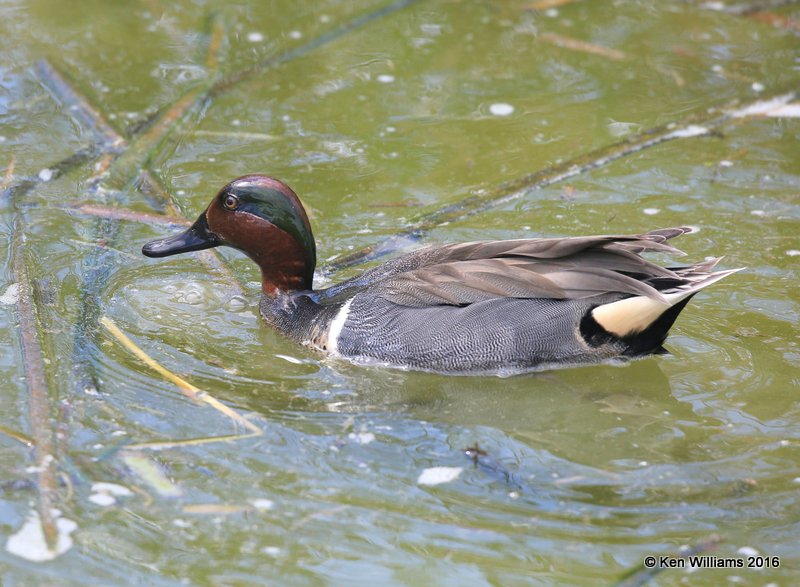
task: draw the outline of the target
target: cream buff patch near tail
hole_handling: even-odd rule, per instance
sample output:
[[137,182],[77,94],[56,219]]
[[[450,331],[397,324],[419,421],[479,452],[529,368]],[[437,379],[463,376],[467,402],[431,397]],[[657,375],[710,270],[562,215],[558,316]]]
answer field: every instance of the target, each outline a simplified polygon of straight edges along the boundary
[[610,333],[623,338],[643,331],[660,317],[668,309],[691,295],[731,274],[743,270],[740,268],[712,273],[687,286],[668,292],[662,292],[663,300],[653,298],[645,296],[636,296],[599,306],[592,310],[592,316],[603,329]]

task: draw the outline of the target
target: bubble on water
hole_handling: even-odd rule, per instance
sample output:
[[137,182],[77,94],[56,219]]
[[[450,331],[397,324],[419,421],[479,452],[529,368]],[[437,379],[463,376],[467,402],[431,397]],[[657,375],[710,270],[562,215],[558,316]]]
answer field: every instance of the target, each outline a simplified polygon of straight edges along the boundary
[[425,34],[431,36],[438,36],[442,34],[442,30],[443,26],[441,24],[433,23],[424,23],[420,25],[420,30]]
[[97,482],[92,484],[91,489],[94,492],[118,496],[129,496],[133,495],[132,491],[125,486],[113,483],[105,482]]
[[293,364],[303,364],[303,361],[300,359],[286,355],[280,354],[276,354],[275,357],[278,358],[282,359]]
[[197,282],[189,282],[181,288],[176,290],[173,296],[174,301],[187,304],[194,305],[200,304],[206,297],[206,292],[204,286]]
[[672,138],[688,138],[705,135],[709,133],[709,129],[703,126],[699,125],[689,125],[684,128],[681,128],[670,133],[668,136]]
[[385,84],[391,83],[395,81],[395,77],[393,75],[387,74],[381,74],[376,77],[377,81],[381,83],[387,83]]
[[611,135],[616,137],[620,137],[637,131],[642,127],[639,123],[620,121],[609,119],[608,128]]
[[515,110],[513,105],[506,103],[494,103],[490,105],[489,110],[492,115],[499,116],[508,116],[512,114]]
[[348,438],[359,444],[365,445],[370,443],[375,440],[375,435],[370,432],[361,432],[357,433],[349,433]]
[[202,300],[202,295],[198,292],[188,292],[185,296],[185,302],[189,304],[194,305],[199,304]]
[[645,208],[644,210],[643,208],[643,213],[647,215],[655,215],[659,213],[661,209],[655,208]]
[[244,297],[236,295],[232,297],[227,303],[227,309],[230,311],[240,311],[247,307],[247,301]]
[[107,507],[115,504],[116,500],[113,496],[105,493],[94,493],[89,496],[88,499],[90,502],[94,503],[103,507]]
[[272,510],[274,507],[274,503],[272,500],[265,498],[258,498],[251,500],[251,503],[257,510],[264,511]]
[[38,172],[39,179],[43,182],[47,182],[52,179],[54,175],[54,171],[49,168],[44,168]]
[[246,37],[249,42],[256,43],[261,42],[264,40],[264,36],[262,33],[258,32],[249,32]]

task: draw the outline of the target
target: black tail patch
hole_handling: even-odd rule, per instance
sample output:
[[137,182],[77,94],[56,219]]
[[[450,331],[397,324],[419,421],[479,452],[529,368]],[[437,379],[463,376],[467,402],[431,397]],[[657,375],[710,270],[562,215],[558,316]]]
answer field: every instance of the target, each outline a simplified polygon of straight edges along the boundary
[[580,323],[580,332],[585,341],[592,347],[598,347],[605,344],[623,342],[627,347],[621,356],[634,357],[652,354],[670,354],[662,345],[667,337],[669,331],[679,314],[694,295],[694,293],[669,308],[644,330],[633,335],[621,337],[608,332],[593,318],[591,310],[586,313]]
[[669,308],[645,330],[634,335],[622,339],[628,346],[623,355],[632,357],[658,353],[663,349],[662,345],[667,337],[669,331],[679,314],[695,294],[692,294]]
[[621,341],[619,337],[606,331],[595,319],[592,315],[593,307],[582,317],[579,327],[580,333],[584,340],[592,347],[598,347],[602,345]]

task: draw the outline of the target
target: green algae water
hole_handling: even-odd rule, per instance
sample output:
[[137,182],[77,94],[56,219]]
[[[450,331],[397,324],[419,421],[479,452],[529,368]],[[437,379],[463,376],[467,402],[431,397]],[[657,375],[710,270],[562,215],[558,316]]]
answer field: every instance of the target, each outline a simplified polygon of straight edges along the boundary
[[[800,255],[800,128],[796,92],[800,87],[797,5],[743,10],[740,3],[664,2],[277,2],[67,3],[6,1],[0,5],[0,166],[3,261],[0,282],[0,402],[0,574],[5,585],[492,585],[793,585],[800,574],[800,419],[798,259]],[[323,358],[267,329],[258,318],[259,275],[250,260],[224,250],[222,266],[210,268],[198,254],[153,261],[139,254],[143,242],[180,230],[179,218],[195,219],[221,184],[252,171],[274,175],[292,185],[310,212],[321,267],[413,227],[448,205],[455,211],[449,221],[394,241],[399,248],[467,240],[637,232],[687,224],[696,230],[674,242],[693,261],[725,254],[721,268],[747,268],[699,294],[682,313],[666,345],[672,354],[619,365],[600,365],[507,377],[455,377],[363,366]],[[597,159],[564,179],[468,215],[463,200],[648,132],[690,126],[697,132],[607,161]],[[233,418],[144,363],[103,324],[109,321],[156,362],[232,411]],[[20,296],[31,300],[42,375],[39,387],[22,326]],[[761,113],[713,125],[708,110],[753,106]],[[316,276],[319,288],[356,274],[370,263]]]

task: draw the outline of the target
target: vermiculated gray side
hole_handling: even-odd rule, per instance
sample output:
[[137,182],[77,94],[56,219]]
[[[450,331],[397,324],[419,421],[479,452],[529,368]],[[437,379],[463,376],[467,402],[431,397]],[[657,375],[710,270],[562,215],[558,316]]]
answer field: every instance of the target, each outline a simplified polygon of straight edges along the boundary
[[[397,305],[378,296],[356,295],[350,307],[350,316],[358,316],[358,320],[347,319],[338,341],[338,351],[342,356],[367,357],[392,364],[442,372],[464,372],[530,369],[542,364],[595,362],[617,356],[626,348],[623,343],[614,343],[592,348],[579,338],[579,323],[584,314],[601,300],[562,300],[498,298],[471,304],[463,307],[446,305],[410,308]],[[620,296],[602,296],[602,304]]]

